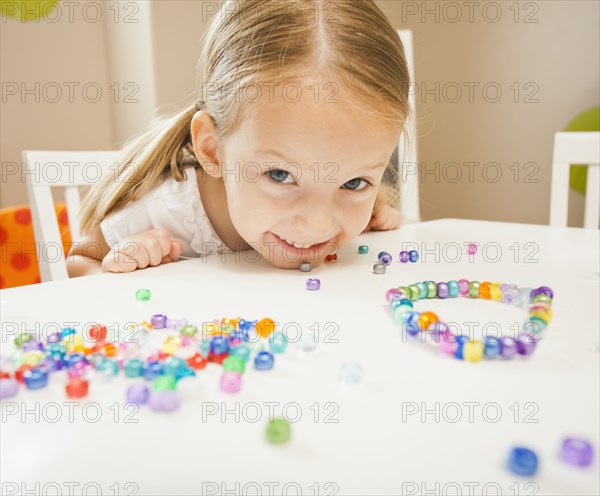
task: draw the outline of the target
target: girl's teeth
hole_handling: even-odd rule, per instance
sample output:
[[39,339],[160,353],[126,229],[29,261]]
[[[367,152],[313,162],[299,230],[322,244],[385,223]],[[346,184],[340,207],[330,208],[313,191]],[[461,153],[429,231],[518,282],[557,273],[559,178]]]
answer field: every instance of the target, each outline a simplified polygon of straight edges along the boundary
[[291,241],[282,238],[285,242],[297,248],[302,249],[310,248],[311,247],[315,245],[302,245],[298,243]]

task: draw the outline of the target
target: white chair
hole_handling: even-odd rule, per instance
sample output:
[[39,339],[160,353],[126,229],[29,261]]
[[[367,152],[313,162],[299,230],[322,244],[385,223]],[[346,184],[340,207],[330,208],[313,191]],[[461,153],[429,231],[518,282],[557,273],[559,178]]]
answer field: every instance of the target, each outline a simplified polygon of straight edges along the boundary
[[588,168],[584,218],[584,227],[598,229],[600,219],[600,132],[561,132],[555,133],[552,166],[550,217],[550,226],[567,226],[568,210],[569,179],[570,165],[575,164],[587,164]]
[[409,94],[409,102],[412,112],[412,117],[407,123],[406,130],[409,140],[409,146],[405,150],[404,136],[401,136],[398,148],[398,152],[400,200],[400,211],[404,223],[420,222],[419,187],[419,176],[417,154],[416,111],[415,92],[412,86],[414,82],[414,62],[413,35],[411,30],[398,30],[399,35],[403,44],[409,72],[411,87]]
[[21,152],[25,168],[26,184],[29,200],[36,243],[36,250],[42,282],[46,282],[68,278],[67,270],[58,223],[55,213],[51,187],[64,187],[71,237],[74,243],[80,236],[78,215],[80,210],[80,187],[90,186],[99,180],[117,161],[119,152],[115,151],[26,151]]

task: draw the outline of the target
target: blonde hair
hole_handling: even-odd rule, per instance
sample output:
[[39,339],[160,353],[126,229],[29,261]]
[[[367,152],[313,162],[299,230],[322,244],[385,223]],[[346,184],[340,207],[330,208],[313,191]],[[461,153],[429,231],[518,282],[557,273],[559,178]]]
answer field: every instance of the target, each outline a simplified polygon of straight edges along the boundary
[[[179,182],[186,178],[184,170],[188,166],[200,167],[193,153],[190,134],[192,117],[199,110],[204,110],[211,116],[217,130],[217,139],[225,139],[249,113],[249,102],[238,95],[269,82],[303,78],[316,74],[331,74],[347,86],[354,98],[351,104],[362,108],[383,121],[405,128],[410,109],[408,101],[409,75],[403,47],[398,34],[373,0],[227,0],[213,19],[206,34],[198,66],[200,85],[197,101],[171,116],[160,120],[155,127],[126,143],[120,157],[117,177],[109,175],[93,186],[82,204],[81,215],[81,228],[84,233],[96,228],[105,217],[126,204],[141,197],[169,175]],[[376,204],[397,202],[397,164],[390,164],[386,173],[387,181],[381,184]]]

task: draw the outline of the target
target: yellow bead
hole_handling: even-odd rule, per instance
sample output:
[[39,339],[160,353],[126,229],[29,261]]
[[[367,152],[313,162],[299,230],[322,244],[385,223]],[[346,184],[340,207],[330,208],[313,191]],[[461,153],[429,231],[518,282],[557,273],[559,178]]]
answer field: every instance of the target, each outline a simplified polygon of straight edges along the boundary
[[181,339],[177,336],[168,336],[165,340],[162,347],[162,352],[169,354],[174,354],[178,349],[181,345]]
[[430,325],[439,321],[438,316],[432,312],[428,311],[423,313],[419,316],[418,323],[421,330],[426,331],[428,330]]
[[468,362],[474,363],[479,361],[483,358],[484,350],[484,345],[482,341],[476,340],[471,340],[464,344],[463,353],[463,359]]
[[255,324],[256,331],[258,335],[264,338],[268,338],[275,330],[275,323],[272,319],[268,318],[264,318],[259,321]]
[[63,342],[65,346],[68,353],[78,353],[84,351],[84,340],[82,335],[76,335],[72,334],[64,339]]
[[40,364],[44,359],[44,353],[38,350],[30,350],[32,351],[25,352],[22,356],[22,363],[25,365],[36,366]]
[[532,317],[537,317],[544,321],[547,324],[549,324],[552,318],[552,313],[541,310],[535,310],[529,312],[529,316]]
[[221,328],[219,324],[215,322],[204,322],[202,328],[202,332],[204,337],[216,335],[221,333]]
[[231,331],[231,332],[236,330],[238,323],[240,319],[239,318],[233,319],[223,318],[221,321],[221,329],[225,331]]
[[497,301],[503,300],[502,299],[502,293],[500,289],[500,283],[495,283],[491,285],[490,291],[491,299]]

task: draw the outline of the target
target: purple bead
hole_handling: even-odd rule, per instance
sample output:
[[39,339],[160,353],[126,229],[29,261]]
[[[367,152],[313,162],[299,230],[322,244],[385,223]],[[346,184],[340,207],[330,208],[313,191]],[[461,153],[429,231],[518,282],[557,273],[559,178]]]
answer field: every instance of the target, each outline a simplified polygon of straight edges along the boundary
[[10,378],[6,379],[0,379],[0,399],[8,398],[12,397],[16,395],[18,391],[19,384],[17,380]]
[[553,299],[553,291],[550,287],[543,286],[533,290],[530,295],[531,300],[532,299],[536,296],[540,294],[544,294],[548,296],[551,299]]
[[447,298],[449,295],[449,287],[447,283],[443,282],[439,282],[438,284],[437,282],[437,294],[438,298],[443,299]]
[[149,398],[149,390],[147,386],[143,384],[136,384],[131,386],[127,389],[126,396],[128,402],[133,403],[140,405],[147,403]]
[[44,347],[42,343],[41,343],[34,340],[23,343],[22,347],[22,351],[24,352],[31,351],[37,351],[35,350],[43,351]]
[[167,316],[163,314],[156,314],[151,316],[151,324],[154,330],[155,329],[161,329],[166,328],[167,324]]
[[64,363],[60,356],[52,355],[47,355],[42,365],[48,372],[52,373],[62,369],[64,367]]
[[55,331],[47,335],[47,338],[46,339],[47,343],[55,343],[60,341],[61,339],[61,333],[57,331]]
[[186,318],[172,319],[167,318],[166,323],[166,327],[173,330],[177,332],[184,326],[188,324],[188,320]]
[[399,259],[401,263],[408,263],[409,259],[409,256],[408,251],[400,251],[399,255]]
[[386,293],[386,301],[387,301],[389,305],[393,300],[400,299],[402,298],[402,291],[396,288],[390,288]]
[[503,358],[510,359],[516,354],[517,350],[517,346],[515,340],[511,337],[507,336],[503,336],[499,338],[500,344],[500,354]]
[[533,334],[526,333],[525,332],[520,333],[516,342],[517,352],[521,355],[528,355],[532,354],[536,346],[537,340]]
[[153,410],[158,411],[170,412],[175,410],[179,408],[181,401],[180,396],[174,391],[165,390],[161,391],[153,392],[150,396],[149,401],[149,405]]
[[308,278],[306,284],[306,289],[311,291],[315,291],[320,289],[321,284],[319,279],[317,278]]
[[566,463],[582,467],[590,465],[593,459],[594,454],[592,445],[588,442],[582,439],[574,438],[566,438],[563,442],[561,450],[561,457]]
[[40,389],[46,387],[48,383],[48,371],[42,368],[33,368],[35,369],[28,370],[24,372],[23,376],[26,387],[30,390]]
[[236,393],[241,389],[242,379],[240,372],[234,371],[227,371],[222,374],[220,382],[220,387],[222,392],[229,393]]
[[70,367],[67,369],[67,373],[68,377],[72,379],[75,378],[79,378],[84,377],[87,366],[86,362],[81,361],[75,363]]
[[378,258],[379,262],[386,266],[390,266],[393,260],[393,259],[392,255],[386,252],[383,252],[379,253]]

